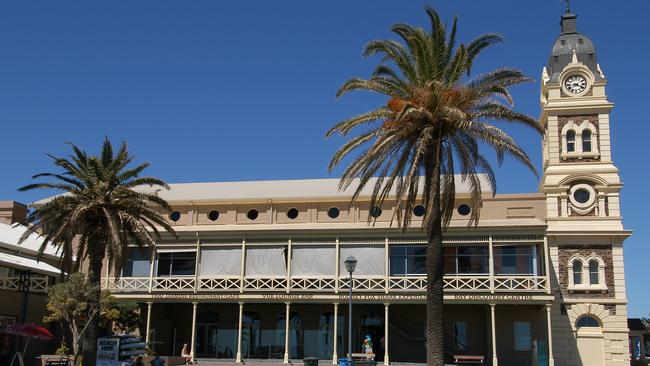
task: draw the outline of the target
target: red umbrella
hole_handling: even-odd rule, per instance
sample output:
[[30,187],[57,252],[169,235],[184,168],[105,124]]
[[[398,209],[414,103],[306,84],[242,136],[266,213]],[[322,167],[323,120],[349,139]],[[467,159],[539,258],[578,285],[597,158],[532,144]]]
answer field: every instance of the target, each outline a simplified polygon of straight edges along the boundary
[[53,337],[52,333],[47,329],[41,326],[31,323],[26,324],[16,324],[9,327],[5,330],[5,333],[18,335],[30,338],[33,338],[41,340],[51,340]]

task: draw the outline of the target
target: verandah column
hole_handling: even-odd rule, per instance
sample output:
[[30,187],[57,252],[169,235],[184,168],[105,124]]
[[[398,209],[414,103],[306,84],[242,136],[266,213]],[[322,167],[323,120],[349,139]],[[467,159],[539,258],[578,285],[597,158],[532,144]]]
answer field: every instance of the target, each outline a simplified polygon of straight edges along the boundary
[[243,302],[239,302],[239,312],[238,333],[237,349],[236,358],[236,363],[240,363],[242,362],[241,357],[242,334],[243,312],[243,308],[244,304]]
[[332,364],[337,364],[338,362],[337,348],[338,342],[338,303],[334,303],[334,318],[333,339],[333,351]]
[[196,331],[196,318],[197,312],[198,302],[192,302],[193,308],[192,316],[191,343],[190,356],[193,362],[195,361],[194,357],[195,353]]
[[498,366],[497,352],[496,341],[495,315],[495,304],[490,304],[491,321],[492,347],[492,366]]
[[147,311],[146,326],[145,343],[147,347],[151,348],[150,341],[150,331],[151,315],[153,302],[147,302]]
[[384,323],[385,327],[384,334],[384,360],[383,364],[385,365],[389,365],[390,364],[389,359],[389,305],[390,304],[386,303],[384,304],[385,308],[385,318]]
[[551,310],[551,304],[547,304],[546,307],[547,324],[548,336],[548,347],[549,361],[548,365],[550,366],[554,366],[553,348],[552,345],[552,331]]
[[290,325],[289,327],[290,319],[290,304],[288,301],[286,304],[285,326],[285,345],[284,358],[283,363],[289,363],[289,335]]

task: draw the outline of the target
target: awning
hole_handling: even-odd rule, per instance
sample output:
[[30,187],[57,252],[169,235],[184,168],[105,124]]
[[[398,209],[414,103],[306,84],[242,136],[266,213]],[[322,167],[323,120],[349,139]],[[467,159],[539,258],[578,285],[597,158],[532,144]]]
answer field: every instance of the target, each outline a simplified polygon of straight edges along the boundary
[[16,255],[5,253],[0,252],[0,265],[7,265],[10,267],[17,268],[25,270],[31,270],[32,272],[44,274],[49,275],[58,275],[61,273],[60,269],[53,266],[42,261],[38,261],[31,258],[27,258]]

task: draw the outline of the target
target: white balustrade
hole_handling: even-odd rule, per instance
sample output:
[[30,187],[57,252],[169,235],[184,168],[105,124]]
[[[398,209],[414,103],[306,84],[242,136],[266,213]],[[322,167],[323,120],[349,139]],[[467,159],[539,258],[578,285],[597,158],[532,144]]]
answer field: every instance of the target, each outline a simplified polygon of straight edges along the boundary
[[546,287],[547,278],[543,276],[533,276],[535,275],[528,276],[506,275],[496,275],[494,281],[495,291],[503,292],[524,291],[545,291]]
[[167,291],[171,290],[176,291],[187,291],[194,290],[195,282],[195,277],[153,277],[152,281],[152,290],[162,290]]
[[210,277],[199,277],[199,291],[238,291],[241,283],[239,277],[226,278]]
[[[354,291],[385,291],[385,278],[381,277],[382,278],[353,278],[353,287]],[[339,290],[345,290],[349,289],[349,285],[350,281],[349,277],[341,277],[339,281]]]
[[244,280],[244,290],[257,291],[286,291],[287,285],[287,281],[286,277],[266,278],[249,278],[245,277]]
[[490,291],[490,279],[489,275],[483,275],[481,276],[445,276],[443,280],[444,282],[444,289],[452,291]]
[[291,278],[291,290],[295,290],[302,291],[300,290],[317,291],[331,291],[335,290],[336,282],[335,278]]
[[[21,291],[19,290],[27,289],[31,292],[41,292],[39,293],[47,292],[49,284],[48,277],[42,276],[33,276],[27,277],[13,276],[8,277],[0,277],[0,290]],[[28,280],[28,283],[23,282]]]
[[148,291],[150,281],[148,277],[123,277],[117,278],[113,277],[109,277],[104,281],[102,281],[102,286],[103,288],[111,291],[116,290],[127,292],[130,291]]

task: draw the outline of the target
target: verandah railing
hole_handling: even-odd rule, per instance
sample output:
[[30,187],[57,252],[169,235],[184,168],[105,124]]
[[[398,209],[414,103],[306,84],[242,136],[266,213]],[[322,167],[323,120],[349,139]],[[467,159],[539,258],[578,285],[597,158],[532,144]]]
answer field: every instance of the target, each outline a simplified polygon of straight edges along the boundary
[[[104,278],[102,284],[104,288],[114,292],[169,292],[182,291],[209,292],[251,292],[268,291],[291,292],[331,292],[348,289],[350,279],[346,277],[337,278],[333,277],[299,277],[295,278],[279,277],[208,277],[181,276],[177,277],[112,277]],[[444,289],[449,292],[546,292],[548,279],[546,276],[530,275],[453,275],[444,277]],[[425,276],[390,276],[388,277],[375,277],[353,278],[355,291],[364,292],[422,292],[426,290],[427,282]]]

